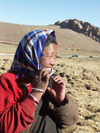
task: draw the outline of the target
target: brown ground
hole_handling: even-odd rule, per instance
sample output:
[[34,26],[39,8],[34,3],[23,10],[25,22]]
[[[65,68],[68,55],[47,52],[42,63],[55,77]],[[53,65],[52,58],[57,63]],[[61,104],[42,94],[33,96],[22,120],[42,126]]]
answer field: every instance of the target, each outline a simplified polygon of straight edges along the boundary
[[[68,129],[64,129],[63,132],[64,133],[93,133],[100,132],[100,68],[100,57],[95,57],[91,58],[87,57],[74,57],[70,59],[71,58],[68,57],[64,58],[57,58],[57,63],[55,67],[54,73],[61,76],[65,81],[66,83],[66,92],[68,93],[75,98],[78,104],[79,108],[79,119],[77,123],[75,125]],[[10,56],[2,55],[0,57],[0,74],[2,74],[8,70],[9,69],[13,59],[13,56],[9,55]]]
[[[100,68],[100,52],[98,47],[99,47],[100,43],[97,43],[90,38],[83,35],[82,34],[78,35],[78,33],[76,33],[70,30],[60,29],[60,27],[56,26],[55,29],[57,30],[57,34],[58,34],[60,46],[58,46],[58,55],[59,55],[63,56],[61,58],[57,58],[57,63],[54,70],[54,73],[61,76],[65,81],[66,83],[66,92],[68,93],[75,98],[78,104],[79,108],[79,119],[77,123],[75,125],[68,129],[64,129],[62,133],[100,133]],[[13,55],[0,55],[0,75],[4,73],[9,69],[13,59]],[[17,45],[8,44],[2,43],[0,43],[0,53],[14,53],[16,49]],[[13,27],[10,34],[9,32],[9,35],[4,33],[4,31],[0,36],[4,36],[5,41],[10,41],[18,43],[19,39],[18,35],[17,33],[17,37],[14,38],[15,35],[14,30],[17,31],[19,27],[16,27],[13,31]],[[78,54],[78,57],[70,57],[74,54]],[[23,28],[23,33],[27,32],[27,30],[24,31],[24,25],[21,30],[21,32]],[[60,41],[64,43],[63,47],[60,47],[61,45]],[[10,30],[7,27],[5,28],[6,32]],[[71,37],[71,36],[72,35],[74,35],[73,41]],[[38,26],[34,28],[44,28]],[[66,32],[67,34],[66,36],[62,33]],[[66,41],[67,36],[70,39]],[[21,35],[20,31],[18,31],[19,35]],[[77,42],[75,46],[73,42]],[[12,34],[13,38],[10,38]],[[60,40],[61,39],[59,38],[63,38],[63,40]],[[54,26],[50,26],[49,28],[50,28]],[[60,37],[60,35],[63,36],[63,37]],[[79,36],[79,40],[77,39]],[[90,48],[90,44],[92,45]],[[70,31],[71,32],[71,35],[70,35]],[[63,30],[64,32],[61,31]],[[72,48],[70,49],[67,48]],[[87,48],[85,49],[82,48]]]

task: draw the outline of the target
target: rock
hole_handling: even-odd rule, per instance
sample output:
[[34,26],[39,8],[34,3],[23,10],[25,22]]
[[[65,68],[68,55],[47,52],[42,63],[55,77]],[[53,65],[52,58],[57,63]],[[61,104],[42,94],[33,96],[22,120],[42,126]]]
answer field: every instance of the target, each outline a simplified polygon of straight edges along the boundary
[[93,58],[93,56],[89,56],[89,58]]
[[92,31],[89,31],[88,36],[92,38]]
[[60,25],[61,23],[61,21],[58,21],[54,24],[56,25]]
[[98,42],[100,42],[100,28],[96,27],[91,24],[90,23],[75,19],[68,19],[70,20],[66,20],[61,22],[62,21],[58,21],[54,24],[56,25],[60,25],[62,29],[63,28],[68,28],[80,33],[82,33],[90,37],[94,40]]
[[74,22],[73,20],[72,26],[72,30],[80,32],[83,28],[83,27],[79,22],[75,20]]
[[69,21],[64,21],[60,24],[62,28],[68,28],[69,27],[68,22]]
[[64,77],[65,75],[65,73],[63,72],[59,74],[61,75],[59,76]]

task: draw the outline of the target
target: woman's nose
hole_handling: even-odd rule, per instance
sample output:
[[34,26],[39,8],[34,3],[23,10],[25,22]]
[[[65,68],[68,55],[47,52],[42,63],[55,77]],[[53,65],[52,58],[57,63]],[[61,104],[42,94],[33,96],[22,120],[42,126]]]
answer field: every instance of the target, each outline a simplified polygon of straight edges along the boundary
[[54,65],[55,65],[56,61],[53,57],[51,60],[51,64]]

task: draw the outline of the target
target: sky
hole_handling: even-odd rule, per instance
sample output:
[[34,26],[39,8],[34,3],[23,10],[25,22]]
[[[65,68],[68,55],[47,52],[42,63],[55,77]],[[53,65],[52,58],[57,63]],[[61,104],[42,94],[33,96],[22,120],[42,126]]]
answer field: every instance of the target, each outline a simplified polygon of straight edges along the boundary
[[100,28],[100,0],[0,0],[0,22],[15,23],[15,24],[30,25],[46,25],[53,24],[58,21],[64,21],[70,19],[77,19],[82,20],[82,21],[91,23],[91,24]]

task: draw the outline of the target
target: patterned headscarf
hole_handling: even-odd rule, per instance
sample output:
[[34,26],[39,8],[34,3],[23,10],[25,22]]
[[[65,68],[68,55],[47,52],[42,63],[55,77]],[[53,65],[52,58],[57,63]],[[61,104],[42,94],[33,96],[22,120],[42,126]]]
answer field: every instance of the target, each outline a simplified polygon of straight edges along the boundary
[[31,74],[32,75],[34,75],[36,71],[36,70],[40,70],[41,68],[40,59],[43,55],[43,54],[42,50],[45,42],[49,34],[51,34],[55,37],[54,38],[56,42],[56,38],[55,31],[53,30],[34,30],[36,31],[32,31],[25,35],[19,43],[19,44],[14,57],[13,63],[12,63],[10,71],[13,70],[15,70]]

